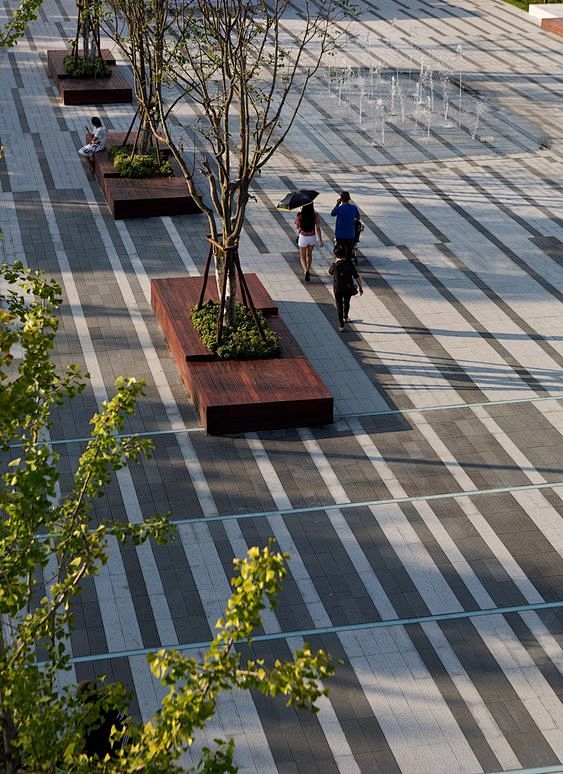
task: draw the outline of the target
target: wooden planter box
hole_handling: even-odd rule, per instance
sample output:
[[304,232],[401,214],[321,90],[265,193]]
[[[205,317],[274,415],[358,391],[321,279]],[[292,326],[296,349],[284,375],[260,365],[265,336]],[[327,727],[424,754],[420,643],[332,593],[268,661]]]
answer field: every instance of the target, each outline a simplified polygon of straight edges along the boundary
[[[200,210],[189,195],[183,177],[136,179],[119,177],[106,151],[94,154],[94,172],[114,219],[122,219],[190,214],[200,214]],[[107,133],[107,147],[121,144],[125,137],[125,133]],[[130,142],[134,141],[133,133]]]
[[70,52],[66,50],[47,50],[48,69],[51,76],[57,83],[60,96],[64,105],[91,105],[117,103],[131,103],[133,98],[132,88],[125,74],[127,68],[116,65],[114,57],[108,49],[102,49],[102,57],[107,64],[111,66],[112,74],[106,78],[75,79],[71,77],[65,72],[63,60]]
[[563,18],[559,17],[560,18],[543,18],[541,22],[541,28],[555,34],[563,37]]
[[[277,313],[277,308],[255,273],[246,276],[255,306],[266,314],[271,328],[277,332],[282,342],[282,352],[279,358],[260,360],[222,361],[211,359],[190,319],[190,311],[197,303],[202,284],[202,277],[177,277],[151,280],[151,303],[187,390],[208,433],[213,434],[329,424],[333,422],[333,400],[332,396]],[[217,300],[215,283],[210,281],[205,298]]]

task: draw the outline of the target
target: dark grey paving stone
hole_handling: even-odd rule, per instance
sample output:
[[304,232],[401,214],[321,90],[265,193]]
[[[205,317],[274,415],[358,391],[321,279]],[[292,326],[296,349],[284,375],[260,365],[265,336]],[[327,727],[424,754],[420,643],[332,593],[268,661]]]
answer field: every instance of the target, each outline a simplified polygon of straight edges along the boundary
[[482,767],[484,771],[498,771],[501,766],[474,717],[459,693],[454,682],[442,663],[438,655],[420,626],[410,626],[407,630],[421,658],[436,684],[443,698]]
[[557,757],[493,657],[489,651],[484,647],[481,639],[470,621],[458,621],[454,622],[441,622],[439,625],[483,700],[523,766],[545,765],[553,765],[557,763]]
[[[284,520],[313,582],[323,604],[334,625],[377,620],[378,613],[370,597],[327,516],[319,520],[314,514],[305,513],[299,517],[299,530],[294,530],[295,517],[289,517]],[[351,589],[348,581],[351,577],[354,591],[353,602],[350,595]],[[307,550],[309,546],[314,547],[314,551]],[[315,560],[310,562],[313,555]]]
[[[304,712],[285,707],[282,699],[272,700],[253,690],[252,695],[273,756],[277,767],[293,763],[298,771],[319,771],[317,761],[323,760],[323,769],[334,770],[335,762],[317,717]],[[283,660],[289,658],[291,654],[285,642],[279,640],[267,642],[254,643],[251,648],[241,648],[244,657],[263,658],[269,663],[276,658]]]
[[[384,190],[398,211],[432,238],[447,242],[459,220],[499,250],[547,296],[562,298],[551,273],[559,264],[560,246],[539,230],[562,226],[541,202],[512,188],[511,197],[496,196],[492,185],[505,185],[498,175],[503,159],[497,155],[494,165],[471,160],[406,169],[401,163],[367,176],[366,168],[358,169],[367,185]],[[75,276],[82,278],[81,299],[104,378],[108,386],[115,374],[146,367],[93,219],[85,213],[83,191],[56,189],[49,154],[33,134],[42,182],[50,193]],[[476,17],[450,4],[413,6],[397,5],[399,21],[412,19],[441,56],[433,21],[439,18],[461,41],[470,36],[473,50],[464,52],[467,64],[477,71],[484,51],[499,71],[486,74],[494,84],[502,77],[508,99],[529,100],[529,90],[551,98],[553,85],[537,73],[536,34],[522,16],[502,5]],[[336,622],[366,620],[378,614],[326,517],[320,510],[306,519],[288,517],[301,557]],[[452,626],[448,636],[471,673],[504,724],[509,742],[529,765],[551,764],[553,757],[518,701],[514,700],[480,638],[462,626]],[[221,513],[267,510],[273,501],[243,438],[213,440],[201,435],[191,437]],[[458,485],[405,415],[361,419],[409,495],[421,495],[458,491]],[[479,489],[528,483],[525,475],[466,408],[431,414],[433,427]],[[545,599],[563,599],[562,561],[509,496],[478,498],[484,515]],[[142,512],[171,509],[174,519],[203,515],[174,436],[157,441],[154,461],[131,469]],[[465,362],[457,362],[417,317],[417,304],[406,303],[386,280],[386,270],[363,263],[366,282],[466,401],[482,397]],[[363,551],[400,615],[418,615],[428,607],[367,508],[344,512]],[[361,689],[348,674],[331,700],[362,772],[399,770]],[[268,740],[276,740],[278,771],[334,771],[336,766],[316,719],[270,709]],[[497,606],[523,599],[505,569],[451,500],[431,502],[440,520]],[[175,545],[153,548],[178,635],[184,642],[209,638],[209,630],[184,550]],[[491,407],[490,413],[548,481],[561,481],[561,438],[534,407]],[[294,506],[331,503],[331,495],[297,436],[292,432],[260,435]],[[390,495],[349,435],[330,429],[314,433],[351,501],[385,498]],[[191,426],[200,422],[184,391],[139,284],[115,223],[103,212],[102,217],[128,279],[184,420]],[[37,191],[15,193],[16,215],[28,263],[60,276],[56,256]],[[499,766],[437,658],[422,640],[416,645],[484,770],[497,771]],[[185,271],[161,219],[126,224],[136,250],[149,274],[160,272],[164,255],[169,269]],[[352,353],[390,405],[412,406],[412,399],[359,334],[346,340]],[[76,608],[75,652],[106,652],[102,616],[93,584],[88,584]],[[437,569],[466,610],[474,604],[474,598],[412,505],[402,509]],[[144,642],[155,641],[155,626],[137,557],[128,550],[122,553]],[[554,691],[561,696],[561,677],[519,615],[508,619],[514,633]],[[283,628],[309,628],[312,616],[290,574],[281,595],[277,614]],[[52,432],[62,438],[85,434],[95,401],[91,389],[70,408],[62,407]],[[174,224],[200,270],[206,253],[206,218],[175,217]],[[169,425],[155,385],[148,379],[147,394],[127,429],[152,429]],[[36,118],[29,109],[27,72],[8,54],[17,87],[11,95],[23,131],[32,132]],[[512,160],[506,179],[522,175],[549,193],[560,192],[560,181],[543,174],[533,155]],[[57,357],[61,365],[83,359],[71,315],[63,315]],[[91,677],[104,673],[133,687],[128,661],[122,659],[77,666],[77,674]],[[464,196],[486,198],[488,218],[479,223],[465,200],[440,188],[440,174],[463,186]],[[118,486],[111,484],[104,502],[93,508],[93,524],[108,514],[122,521],[126,516]],[[80,139],[53,98],[53,87],[45,85],[45,109],[77,148]],[[533,337],[534,331],[477,277],[457,265],[490,301]],[[469,337],[485,333],[454,299],[451,286],[441,286],[432,267],[421,267],[427,279],[466,317]],[[224,570],[228,573],[233,551],[222,524],[209,525]],[[265,520],[239,522],[247,544],[263,544],[270,531]],[[540,389],[546,374],[532,378],[499,340],[491,343],[533,388]],[[329,291],[319,284],[309,290],[321,313],[334,322],[334,310]],[[516,78],[512,51],[488,44],[502,36],[519,41],[519,60],[528,70]],[[538,614],[553,636],[563,645],[563,612],[547,611]],[[335,148],[325,151],[311,128],[305,138],[334,162],[334,174],[350,172]],[[532,236],[530,252],[510,249],[507,223]],[[377,244],[394,245],[378,212],[367,216]],[[68,490],[77,455],[65,448],[60,485]],[[515,148],[524,149],[526,138],[507,122],[502,132]],[[365,163],[394,161],[389,148],[364,154]],[[268,248],[262,233],[252,225],[247,234],[260,253]],[[559,54],[546,45],[542,60],[558,73]],[[433,149],[415,140],[412,147],[419,159],[433,159]],[[404,193],[406,179],[424,187],[427,198]],[[12,186],[5,162],[0,162],[0,183],[4,192]],[[547,490],[545,500],[561,513],[561,500]],[[536,344],[553,357],[555,345],[535,338]],[[374,20],[390,19],[385,9],[370,8]],[[327,187],[337,189],[341,182],[322,170]],[[512,199],[533,208],[534,217],[525,216]],[[30,31],[26,40],[35,57],[39,53]],[[107,125],[112,126],[112,110],[100,109]],[[304,155],[297,169],[311,172]],[[544,118],[553,127],[557,112]]]

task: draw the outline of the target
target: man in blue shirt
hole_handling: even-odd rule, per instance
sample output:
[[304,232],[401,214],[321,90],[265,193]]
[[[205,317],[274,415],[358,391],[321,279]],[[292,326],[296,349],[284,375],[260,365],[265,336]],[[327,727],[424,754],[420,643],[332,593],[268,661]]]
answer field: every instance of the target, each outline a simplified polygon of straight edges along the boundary
[[335,232],[336,244],[341,245],[344,249],[344,257],[350,260],[353,256],[353,251],[356,240],[356,222],[360,220],[360,213],[358,207],[350,201],[350,194],[346,191],[342,191],[336,205],[332,211],[331,216],[336,217]]

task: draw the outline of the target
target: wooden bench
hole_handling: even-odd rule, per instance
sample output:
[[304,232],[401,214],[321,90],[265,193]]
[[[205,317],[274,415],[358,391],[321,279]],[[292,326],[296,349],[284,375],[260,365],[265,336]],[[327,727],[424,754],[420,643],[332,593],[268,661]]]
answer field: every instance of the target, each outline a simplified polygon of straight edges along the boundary
[[[91,158],[94,164],[94,172],[97,180],[105,195],[105,183],[106,179],[111,178],[121,179],[119,174],[116,170],[106,150],[94,154]],[[126,132],[112,132],[107,134],[106,139],[106,149],[123,144],[126,138],[127,138],[127,144],[133,144],[137,136],[137,132],[131,132],[128,138]],[[161,148],[163,154],[168,155],[168,148]],[[85,143],[89,141],[89,137],[85,137]]]
[[547,31],[551,32],[555,34],[563,37],[563,18],[559,17],[557,18],[543,18],[541,22],[541,28]]
[[[176,360],[197,361],[214,361],[215,357],[202,343],[200,334],[195,330],[192,324],[179,326],[170,324],[179,309],[190,311],[199,301],[199,292],[194,296],[194,283],[179,282],[177,278],[164,278],[155,281],[155,287],[152,297],[153,307],[164,331],[167,342]],[[268,317],[277,316],[279,309],[255,274],[246,274],[246,279],[255,307]],[[214,276],[210,277],[206,289],[204,303],[210,300],[217,301],[219,297]],[[201,289],[201,281],[198,288]]]
[[[281,357],[261,360],[240,360],[220,361],[213,359],[201,343],[199,335],[193,328],[190,318],[190,310],[197,304],[202,282],[202,277],[182,277],[151,280],[151,303],[187,390],[208,433],[212,434],[328,424],[333,421],[333,398],[277,313],[277,307],[256,275],[250,274],[246,276],[256,307],[269,312],[268,322],[280,337],[282,345]],[[216,297],[216,289],[211,286],[206,298]]]
[[132,88],[126,73],[126,67],[116,65],[114,56],[109,49],[101,49],[102,57],[112,70],[110,77],[81,79],[73,78],[66,73],[64,66],[64,58],[71,52],[67,50],[47,50],[48,69],[51,76],[57,83],[60,95],[64,105],[89,105],[119,103],[130,103],[133,98]]
[[105,197],[114,219],[123,219],[179,215],[186,214],[200,214],[199,209],[188,194],[185,181],[177,177],[169,178],[135,179],[125,178],[106,178],[105,187]]
[[[134,131],[128,132],[108,132],[106,140],[106,147],[109,148],[118,145],[123,145],[127,139],[127,145],[133,145],[137,137],[138,132]],[[168,158],[170,154],[168,146],[164,143],[159,141],[158,145],[162,155]]]
[[91,156],[94,164],[94,173],[99,184],[105,196],[105,190],[106,180],[110,178],[119,178],[119,174],[115,169],[113,163],[110,159],[107,151],[100,151]]
[[[171,178],[147,178],[143,179],[123,178],[118,175],[106,150],[93,154],[95,175],[114,218],[121,219],[189,214],[201,214],[199,209],[189,194],[185,180],[181,177],[176,163],[172,161],[176,175]],[[121,144],[127,133],[107,133],[107,147]],[[131,143],[135,138],[135,133],[131,133]],[[162,148],[163,153],[167,154],[167,149]]]

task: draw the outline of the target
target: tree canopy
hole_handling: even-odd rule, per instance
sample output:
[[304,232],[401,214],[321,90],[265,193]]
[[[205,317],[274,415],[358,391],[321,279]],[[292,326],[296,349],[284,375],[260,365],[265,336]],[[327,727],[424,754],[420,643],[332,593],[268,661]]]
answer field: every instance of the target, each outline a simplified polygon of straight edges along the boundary
[[[210,234],[216,240],[220,233],[226,246],[237,241],[242,229],[252,180],[268,162],[287,136],[301,108],[306,91],[325,56],[331,52],[355,12],[349,0],[306,0],[297,9],[290,0],[276,0],[272,3],[261,0],[168,0],[111,0],[114,16],[105,15],[104,29],[120,46],[131,63],[140,92],[141,106],[155,135],[169,146],[187,181],[193,198],[210,219]],[[186,138],[173,128],[179,123],[195,137],[195,153],[191,158]],[[208,196],[204,196],[196,184],[196,172],[208,180]],[[299,35],[292,31],[291,18],[297,14],[300,18]]]
[[[287,137],[303,105],[304,96],[325,56],[330,54],[356,12],[348,0],[306,0],[297,7],[291,0],[167,0],[111,0],[103,20],[104,31],[121,47],[132,66],[143,128],[148,126],[157,140],[168,147],[185,179],[191,196],[208,220],[211,239],[223,248],[214,252],[218,290],[224,271],[227,275],[227,322],[233,325],[239,239],[242,232],[253,181]],[[299,34],[295,34],[292,18],[299,16]]]

